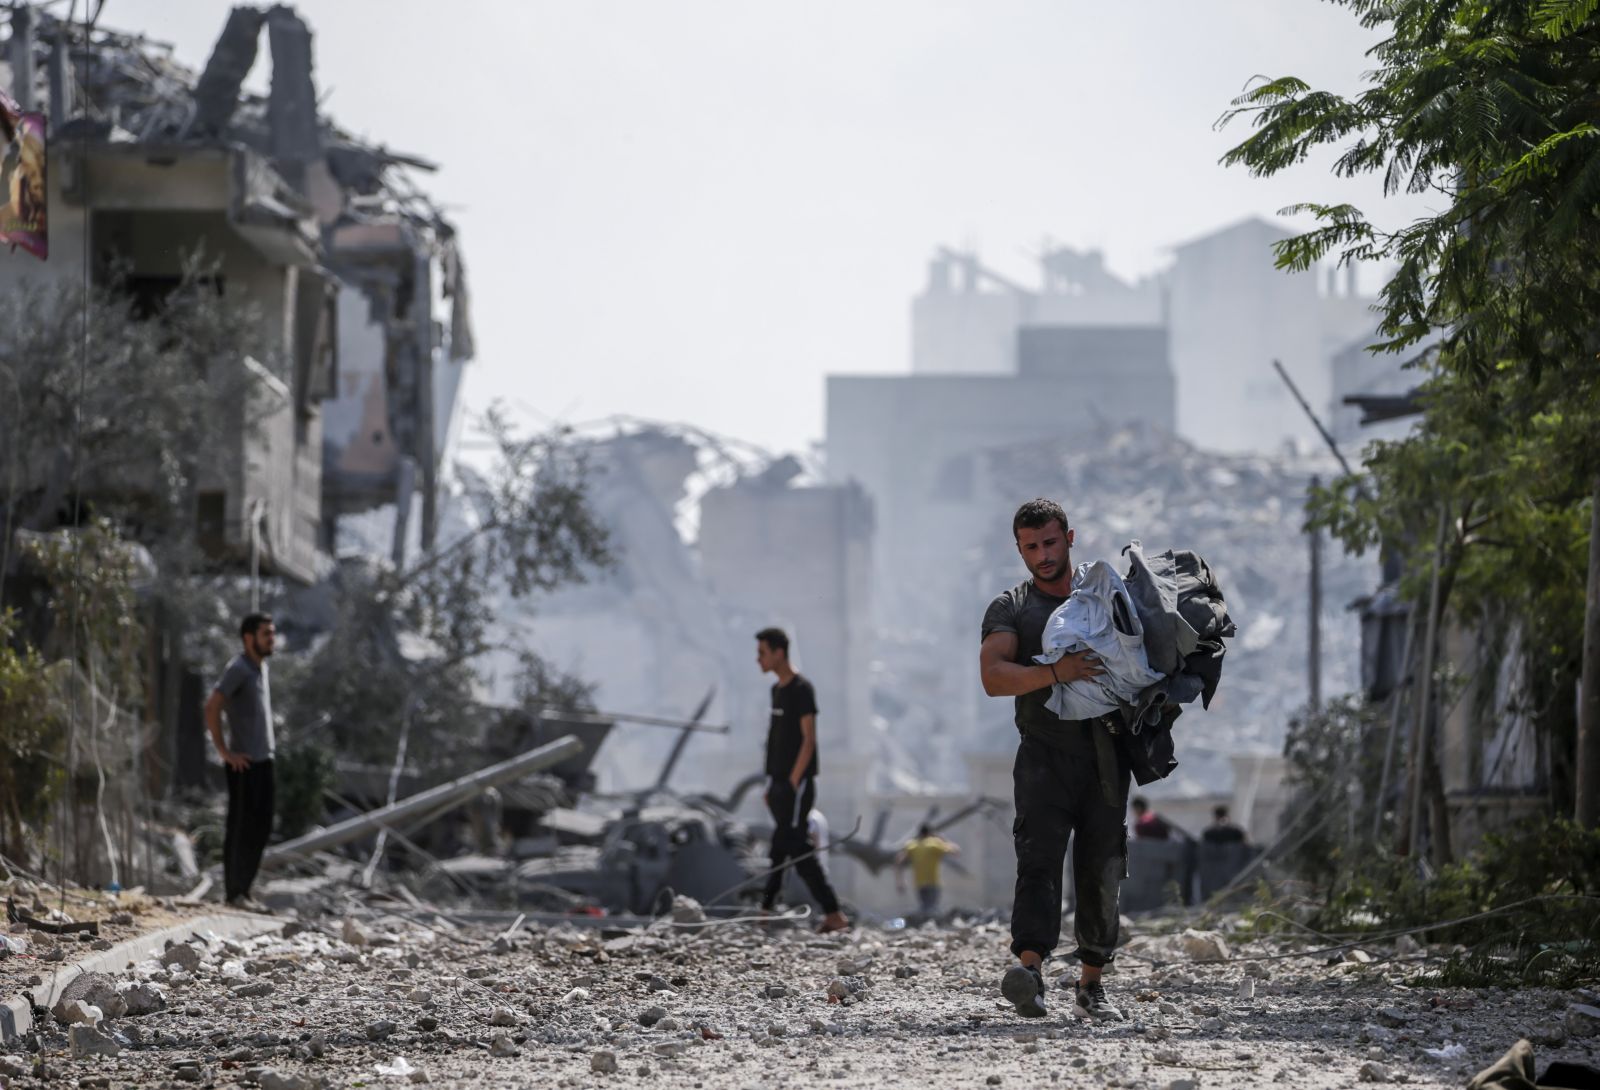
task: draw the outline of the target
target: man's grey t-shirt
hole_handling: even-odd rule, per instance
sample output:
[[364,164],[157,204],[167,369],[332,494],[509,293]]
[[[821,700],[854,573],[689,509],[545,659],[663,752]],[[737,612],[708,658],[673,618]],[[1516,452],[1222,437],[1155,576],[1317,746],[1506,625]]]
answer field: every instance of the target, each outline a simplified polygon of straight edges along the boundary
[[[1030,579],[997,596],[986,609],[982,625],[982,639],[996,632],[1008,632],[1017,636],[1017,650],[1011,661],[1021,665],[1037,665],[1033,658],[1041,652],[1043,631],[1051,615],[1067,599],[1041,592]],[[1015,724],[1022,735],[1040,739],[1056,748],[1093,755],[1093,738],[1082,723],[1062,721],[1046,706],[1053,690],[1047,686],[1015,697]]]
[[275,745],[267,664],[263,662],[259,667],[241,653],[230,662],[214,688],[225,697],[225,709],[229,733],[229,748],[253,760],[270,760],[274,757]]

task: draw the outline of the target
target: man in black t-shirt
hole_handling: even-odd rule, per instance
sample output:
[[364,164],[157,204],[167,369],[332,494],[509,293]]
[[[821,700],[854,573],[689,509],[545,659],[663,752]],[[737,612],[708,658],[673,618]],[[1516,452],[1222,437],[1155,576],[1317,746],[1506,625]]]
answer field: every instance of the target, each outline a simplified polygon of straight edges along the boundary
[[1042,965],[1060,939],[1064,854],[1074,833],[1075,927],[1081,975],[1075,986],[1076,1013],[1084,1017],[1121,1017],[1105,996],[1101,976],[1117,945],[1119,883],[1126,873],[1127,833],[1125,818],[1129,776],[1103,720],[1062,721],[1046,706],[1053,687],[1104,672],[1088,650],[1064,656],[1049,666],[1036,663],[1046,621],[1072,592],[1071,531],[1064,510],[1051,500],[1036,499],[1022,505],[1013,519],[1014,541],[1031,578],[992,600],[983,619],[980,658],[981,681],[987,695],[1015,697],[1015,722],[1021,737],[1013,773],[1016,816],[1013,833],[1017,862],[1011,949],[1020,961],[1002,979],[1002,993],[1025,1017],[1043,1017],[1046,1012]]
[[771,910],[776,902],[788,860],[797,859],[793,866],[826,914],[819,930],[824,933],[846,929],[849,925],[841,911],[837,897],[807,838],[807,818],[814,804],[818,766],[816,730],[817,703],[812,683],[792,669],[788,659],[789,637],[779,628],[766,628],[757,634],[757,662],[763,672],[772,672],[778,680],[772,687],[765,769],[768,779],[765,798],[774,823],[771,845],[771,866],[762,901],[763,910]]

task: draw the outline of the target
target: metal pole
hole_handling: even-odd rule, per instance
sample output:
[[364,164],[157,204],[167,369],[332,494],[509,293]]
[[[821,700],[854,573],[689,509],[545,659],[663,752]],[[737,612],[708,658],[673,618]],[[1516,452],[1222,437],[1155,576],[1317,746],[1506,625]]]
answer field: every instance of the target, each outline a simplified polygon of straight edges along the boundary
[[1580,826],[1586,828],[1600,827],[1600,475],[1596,476],[1594,488],[1586,595],[1576,752],[1576,796],[1575,819]]
[[1391,695],[1391,713],[1383,767],[1378,792],[1375,799],[1372,832],[1372,838],[1375,843],[1381,833],[1382,819],[1398,747],[1399,725],[1404,704],[1404,693],[1409,681],[1412,668],[1410,660],[1413,648],[1414,635],[1417,619],[1413,610],[1406,623],[1400,663],[1400,672]]
[[1449,520],[1448,509],[1442,506],[1440,510],[1425,632],[1423,656],[1419,665],[1420,697],[1412,744],[1413,765],[1410,771],[1409,820],[1407,824],[1405,843],[1407,854],[1414,859],[1420,840],[1424,769],[1427,759],[1437,637],[1439,588],[1445,538]]
[[550,743],[402,800],[270,848],[263,855],[261,866],[267,868],[296,857],[356,840],[385,826],[399,825],[423,815],[436,817],[464,803],[483,790],[516,780],[580,754],[584,747],[576,736],[567,735]]
[[[1321,533],[1313,526],[1308,532],[1310,548],[1308,655],[1308,682],[1310,710],[1314,713],[1321,709],[1321,644],[1320,617],[1322,609],[1321,564]],[[1311,489],[1320,488],[1320,478],[1314,475],[1311,479]]]
[[1279,361],[1274,359],[1272,364],[1318,432],[1338,461],[1346,476],[1353,476],[1353,470],[1339,449],[1336,442],[1302,395],[1297,386]]

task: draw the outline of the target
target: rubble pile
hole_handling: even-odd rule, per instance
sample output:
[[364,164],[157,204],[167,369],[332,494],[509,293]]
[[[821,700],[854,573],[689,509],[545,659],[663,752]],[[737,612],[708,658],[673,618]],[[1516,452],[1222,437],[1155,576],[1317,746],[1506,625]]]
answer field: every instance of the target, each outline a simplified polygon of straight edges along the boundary
[[[72,1081],[81,1086],[248,1085],[285,1088],[364,1085],[591,1086],[612,1081],[726,1088],[820,1079],[863,1085],[1037,1085],[1136,1087],[1286,1085],[1339,1088],[1369,1081],[1455,1087],[1522,1036],[1537,1043],[1543,1057],[1593,1063],[1600,1055],[1592,993],[1469,991],[1418,987],[1415,962],[1386,962],[1387,948],[1333,963],[1239,936],[1195,932],[1138,936],[1106,980],[1125,1020],[1086,1024],[1071,1018],[1067,991],[1054,991],[1050,1017],[1025,1022],[998,997],[996,981],[1007,961],[1005,929],[988,924],[819,937],[786,923],[708,922],[685,912],[632,928],[470,926],[375,914],[312,926],[297,921],[249,942],[215,941],[198,934],[116,976],[87,977],[28,1038],[0,1049],[0,1082],[27,1088]],[[1056,964],[1046,976],[1068,982],[1076,972]]]

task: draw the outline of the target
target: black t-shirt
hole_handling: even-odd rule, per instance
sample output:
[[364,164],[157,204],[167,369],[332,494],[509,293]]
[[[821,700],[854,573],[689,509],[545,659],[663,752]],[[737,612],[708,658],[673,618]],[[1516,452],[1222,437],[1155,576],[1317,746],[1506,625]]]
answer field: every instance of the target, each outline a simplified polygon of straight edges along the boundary
[[[996,632],[1011,632],[1017,636],[1017,650],[1011,661],[1021,665],[1038,665],[1033,658],[1041,652],[1043,630],[1051,615],[1067,599],[1041,592],[1030,579],[997,596],[986,609],[982,625],[982,639]],[[1015,697],[1015,724],[1022,735],[1039,738],[1058,748],[1093,755],[1093,740],[1083,723],[1061,720],[1046,706],[1052,691],[1048,685],[1040,689]]]
[[[802,716],[818,714],[815,693],[812,683],[797,673],[787,684],[774,683],[771,689],[771,708],[767,741],[765,771],[767,775],[787,779],[792,773],[803,743],[801,720]],[[817,751],[820,745],[815,745],[805,775],[814,778],[818,770]]]

